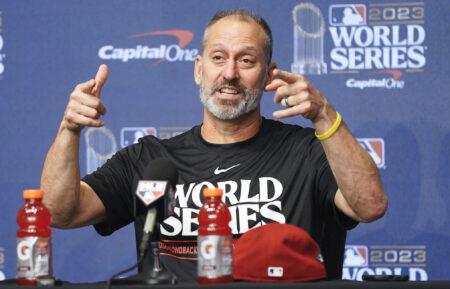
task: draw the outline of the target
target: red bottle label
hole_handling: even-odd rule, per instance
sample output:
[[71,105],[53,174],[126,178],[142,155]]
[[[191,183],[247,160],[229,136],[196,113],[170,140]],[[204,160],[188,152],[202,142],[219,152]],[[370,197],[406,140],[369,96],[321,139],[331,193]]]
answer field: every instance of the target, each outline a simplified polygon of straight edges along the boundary
[[17,254],[17,278],[22,278],[35,279],[42,276],[49,276],[51,273],[51,238],[45,237],[25,237],[21,238],[17,238],[16,242]]
[[211,279],[232,275],[232,237],[229,236],[206,235],[208,236],[198,236],[198,277],[205,277]]

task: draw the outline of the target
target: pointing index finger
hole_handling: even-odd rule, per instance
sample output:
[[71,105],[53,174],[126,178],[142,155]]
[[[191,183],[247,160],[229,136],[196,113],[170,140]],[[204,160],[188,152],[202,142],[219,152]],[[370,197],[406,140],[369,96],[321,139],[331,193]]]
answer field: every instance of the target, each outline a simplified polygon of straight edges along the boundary
[[303,80],[305,78],[301,75],[292,73],[282,70],[276,69],[274,72],[274,76],[288,83],[293,83],[299,80]]

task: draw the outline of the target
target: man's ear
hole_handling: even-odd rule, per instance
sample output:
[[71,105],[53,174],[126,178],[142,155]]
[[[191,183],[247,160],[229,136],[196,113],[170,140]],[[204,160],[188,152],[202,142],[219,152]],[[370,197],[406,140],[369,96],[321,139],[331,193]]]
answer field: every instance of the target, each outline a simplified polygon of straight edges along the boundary
[[201,80],[201,76],[202,66],[201,68],[202,63],[202,59],[200,55],[197,55],[195,62],[194,73],[194,78],[197,85],[200,85]]
[[274,73],[273,73],[276,68],[277,68],[277,64],[273,62],[269,64],[268,68],[266,81],[265,86],[266,86],[271,83],[274,79]]

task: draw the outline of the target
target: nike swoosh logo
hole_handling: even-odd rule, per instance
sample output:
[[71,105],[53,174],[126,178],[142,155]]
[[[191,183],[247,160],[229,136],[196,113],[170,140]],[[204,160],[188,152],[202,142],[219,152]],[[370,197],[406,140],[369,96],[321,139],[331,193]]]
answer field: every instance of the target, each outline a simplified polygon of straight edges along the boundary
[[228,171],[240,165],[241,164],[236,164],[238,165],[235,165],[225,169],[220,169],[218,166],[215,170],[214,173],[217,175]]

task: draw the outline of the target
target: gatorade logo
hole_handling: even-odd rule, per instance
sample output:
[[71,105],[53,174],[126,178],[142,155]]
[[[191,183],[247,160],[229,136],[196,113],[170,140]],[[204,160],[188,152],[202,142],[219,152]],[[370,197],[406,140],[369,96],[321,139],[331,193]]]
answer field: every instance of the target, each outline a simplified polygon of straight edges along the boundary
[[31,246],[28,240],[23,240],[21,241],[20,241],[17,247],[17,256],[20,260],[25,261],[31,258]]
[[47,240],[45,239],[40,239],[39,242],[39,246],[40,248],[44,248],[47,247]]
[[232,242],[232,238],[228,236],[226,237],[225,238],[223,244],[221,247],[221,253],[224,254],[232,254],[233,246]]
[[209,239],[202,241],[200,247],[200,251],[204,259],[210,260],[215,258],[216,254],[215,246],[216,246],[215,242],[212,240],[207,240]]

